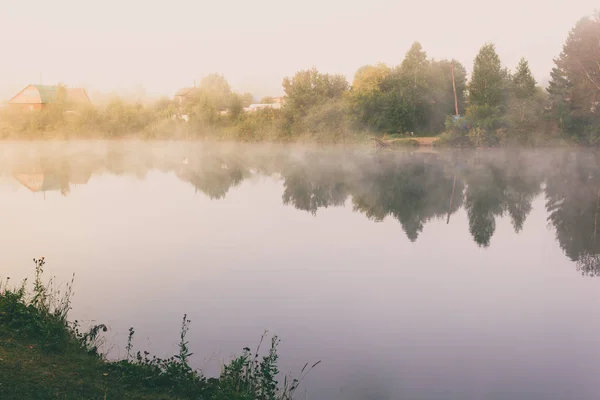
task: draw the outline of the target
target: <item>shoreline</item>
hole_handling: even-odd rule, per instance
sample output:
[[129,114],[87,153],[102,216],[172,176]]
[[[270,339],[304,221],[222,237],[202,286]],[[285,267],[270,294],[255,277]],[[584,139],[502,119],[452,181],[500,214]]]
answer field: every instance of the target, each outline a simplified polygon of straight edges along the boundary
[[280,375],[277,365],[279,338],[275,335],[268,337],[265,331],[254,353],[247,346],[223,368],[219,377],[208,377],[189,366],[189,357],[193,355],[186,339],[191,323],[185,314],[182,320],[177,354],[164,359],[134,349],[134,327],[130,328],[125,358],[111,361],[97,349],[103,342],[103,333],[108,331],[105,324],[97,324],[84,331],[77,321],[68,320],[74,278],[63,287],[64,291],[56,290],[51,279],[48,284],[42,283],[45,259],[35,259],[35,276],[30,290],[26,280],[16,287],[10,284],[9,278],[0,279],[0,399],[40,399],[57,398],[69,400],[90,399],[106,399],[163,400],[196,399],[216,400],[239,399],[291,400],[298,386],[310,371],[320,363],[306,364],[297,378]]

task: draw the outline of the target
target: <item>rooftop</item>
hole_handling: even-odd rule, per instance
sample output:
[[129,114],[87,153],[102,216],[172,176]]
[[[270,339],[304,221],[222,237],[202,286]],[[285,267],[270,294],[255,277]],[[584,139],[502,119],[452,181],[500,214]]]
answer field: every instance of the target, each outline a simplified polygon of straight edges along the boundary
[[[47,104],[55,101],[57,96],[57,92],[58,86],[50,85],[37,85],[28,85],[23,89],[9,101],[11,103],[16,100],[23,92],[29,88],[34,88],[38,91],[40,96],[40,100],[42,104]],[[66,88],[67,94],[67,98],[74,101],[79,102],[90,102],[90,100],[85,89],[83,88]]]
[[56,98],[57,90],[57,86],[39,85],[31,85],[33,86],[39,90],[41,101],[44,104],[49,103],[55,100]]

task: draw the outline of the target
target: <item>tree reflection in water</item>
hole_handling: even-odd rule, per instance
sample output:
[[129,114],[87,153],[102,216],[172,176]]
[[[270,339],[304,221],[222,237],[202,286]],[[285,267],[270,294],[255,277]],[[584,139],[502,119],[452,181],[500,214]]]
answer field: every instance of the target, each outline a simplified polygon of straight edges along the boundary
[[549,224],[554,228],[559,245],[583,275],[595,276],[600,273],[600,158],[595,152],[578,150],[511,151],[444,151],[436,153],[408,152],[375,152],[362,148],[308,148],[280,146],[196,144],[125,145],[112,144],[98,147],[84,146],[77,148],[55,146],[50,150],[40,145],[35,152],[7,147],[0,164],[0,174],[12,176],[32,191],[59,191],[67,197],[73,184],[86,184],[91,176],[100,174],[131,175],[142,181],[149,172],[155,170],[171,173],[212,199],[224,199],[230,190],[254,175],[274,176],[283,184],[282,203],[316,215],[321,208],[349,206],[373,221],[381,221],[388,217],[396,218],[410,241],[416,242],[429,221],[439,219],[451,222],[451,215],[462,209],[466,212],[470,233],[475,243],[482,247],[490,246],[496,227],[497,217],[508,216],[516,234],[521,231],[532,209],[532,200],[544,193]]
[[600,272],[599,254],[600,250],[599,228],[600,210],[600,158],[596,154],[575,152],[571,151],[562,154],[554,159],[546,177],[546,207],[549,214],[548,219],[556,230],[556,236],[561,247],[565,253],[571,260],[576,261],[578,270],[584,275],[597,276]]

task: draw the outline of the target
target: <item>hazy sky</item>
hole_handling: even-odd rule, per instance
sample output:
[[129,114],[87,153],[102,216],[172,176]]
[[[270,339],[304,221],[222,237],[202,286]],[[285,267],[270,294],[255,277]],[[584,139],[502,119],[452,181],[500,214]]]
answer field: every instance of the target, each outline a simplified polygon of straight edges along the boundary
[[142,85],[151,95],[170,94],[211,72],[222,72],[236,90],[254,92],[257,96],[282,94],[281,79],[295,71],[313,66],[324,72],[343,73],[351,79],[356,69],[363,65],[379,62],[398,65],[413,41],[419,40],[431,58],[457,58],[470,70],[479,47],[487,41],[494,41],[505,66],[514,67],[522,55],[528,58],[536,78],[545,81],[569,31],[579,18],[592,13],[598,6],[597,0],[559,0],[550,2],[521,0],[489,1],[476,0],[428,1],[349,0],[341,1],[312,0],[294,1],[274,0],[234,1],[172,0],[168,1],[112,0],[95,1],[69,0],[0,0],[0,100],[29,83],[39,83],[41,72],[46,85],[61,81],[70,86],[84,85],[91,91],[109,91]]

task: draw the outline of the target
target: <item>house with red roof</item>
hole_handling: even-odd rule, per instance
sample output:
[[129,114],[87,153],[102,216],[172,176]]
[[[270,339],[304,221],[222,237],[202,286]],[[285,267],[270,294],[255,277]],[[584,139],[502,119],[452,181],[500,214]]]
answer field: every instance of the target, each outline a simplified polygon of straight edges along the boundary
[[[30,84],[23,89],[7,102],[11,107],[24,109],[27,110],[40,110],[57,100],[58,86],[40,85],[36,85]],[[82,88],[65,88],[66,92],[66,100],[73,103],[92,104],[86,90]]]

